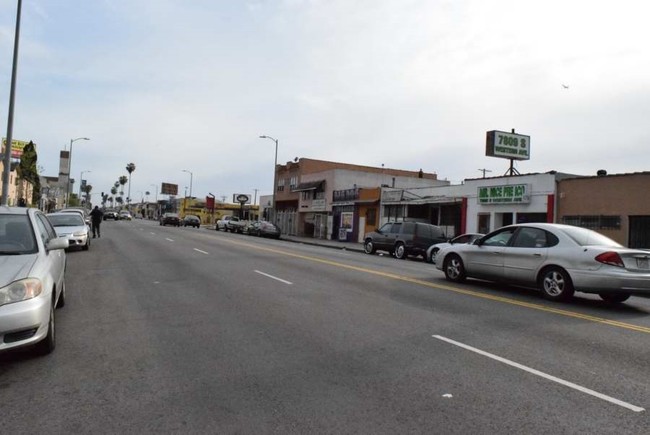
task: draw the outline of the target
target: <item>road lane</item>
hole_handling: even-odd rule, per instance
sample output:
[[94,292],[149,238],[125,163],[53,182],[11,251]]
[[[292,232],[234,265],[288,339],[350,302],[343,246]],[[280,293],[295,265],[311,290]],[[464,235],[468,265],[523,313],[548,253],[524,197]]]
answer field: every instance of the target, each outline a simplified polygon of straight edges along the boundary
[[[547,305],[530,292],[512,293],[476,283],[460,287],[468,292],[447,291],[427,284],[446,285],[425,264],[364,255],[349,256],[345,265],[336,251],[238,236],[162,227],[153,231],[141,231],[147,224],[136,221],[104,226],[104,235],[89,251],[69,254],[68,304],[60,316],[59,347],[51,359],[3,360],[0,396],[8,417],[3,423],[7,430],[53,425],[55,432],[78,429],[87,432],[137,431],[331,433],[401,433],[405,432],[492,433],[551,432],[634,433],[648,426],[646,413],[630,416],[608,404],[565,391],[464,351],[450,349],[447,343],[432,343],[431,335],[445,336],[647,408],[647,333],[473,295],[478,291],[535,304]],[[648,315],[638,308],[613,313],[643,323]],[[19,410],[32,405],[45,411],[22,423]],[[610,316],[600,305],[577,305],[576,310]],[[257,270],[293,283],[289,285],[253,272]],[[548,304],[571,312],[572,305]]]

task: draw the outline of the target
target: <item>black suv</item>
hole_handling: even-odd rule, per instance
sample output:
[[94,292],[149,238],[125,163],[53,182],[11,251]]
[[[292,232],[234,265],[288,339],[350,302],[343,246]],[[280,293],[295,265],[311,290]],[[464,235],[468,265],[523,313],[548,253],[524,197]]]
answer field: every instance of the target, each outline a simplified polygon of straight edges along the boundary
[[373,254],[377,250],[382,250],[387,251],[392,255],[399,259],[404,259],[410,255],[420,255],[424,257],[429,246],[438,243],[447,242],[447,238],[441,228],[435,225],[417,222],[391,222],[385,224],[375,232],[368,233],[365,237],[364,244],[364,251],[369,254]]

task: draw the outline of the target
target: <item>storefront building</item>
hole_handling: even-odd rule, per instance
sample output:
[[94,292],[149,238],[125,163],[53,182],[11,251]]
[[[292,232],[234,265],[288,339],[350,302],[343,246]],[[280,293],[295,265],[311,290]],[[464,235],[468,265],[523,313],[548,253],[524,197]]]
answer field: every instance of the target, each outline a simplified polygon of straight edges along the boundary
[[557,219],[558,223],[564,223],[583,227],[595,230],[628,247],[650,249],[650,201],[648,201],[648,192],[650,192],[650,172],[606,175],[604,171],[598,176],[570,178],[559,181],[558,186],[558,208]]

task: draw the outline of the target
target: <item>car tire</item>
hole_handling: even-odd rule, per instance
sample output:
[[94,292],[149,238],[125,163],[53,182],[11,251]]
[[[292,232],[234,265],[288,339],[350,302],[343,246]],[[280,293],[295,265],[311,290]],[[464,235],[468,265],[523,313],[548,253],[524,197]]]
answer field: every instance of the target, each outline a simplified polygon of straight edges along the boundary
[[435,249],[433,249],[430,256],[427,259],[428,262],[434,264],[434,259],[439,251],[439,249],[437,248]]
[[407,257],[406,248],[403,242],[398,242],[395,246],[394,252],[397,259],[406,259]]
[[374,254],[376,251],[376,249],[371,239],[366,239],[364,243],[364,252],[367,254]]
[[86,244],[82,247],[82,250],[87,251],[89,250],[90,244],[90,239],[88,239]]
[[549,267],[542,271],[539,278],[539,287],[544,298],[553,301],[564,301],[570,299],[574,293],[574,288],[570,277],[566,271],[559,267]]
[[622,292],[624,293],[599,293],[599,295],[605,302],[612,303],[621,303],[627,300],[631,295],[630,293],[626,293]]
[[56,309],[62,308],[65,306],[66,300],[66,293],[65,278],[62,283],[62,288],[61,292],[59,296],[59,299],[56,305]]
[[446,257],[444,262],[443,269],[446,279],[453,282],[458,283],[465,281],[466,277],[466,273],[462,259],[456,254],[451,254]]
[[48,323],[48,330],[47,334],[44,339],[39,342],[35,345],[35,350],[38,355],[46,355],[51,353],[55,349],[56,345],[55,323],[54,308],[52,303],[50,309],[50,315]]

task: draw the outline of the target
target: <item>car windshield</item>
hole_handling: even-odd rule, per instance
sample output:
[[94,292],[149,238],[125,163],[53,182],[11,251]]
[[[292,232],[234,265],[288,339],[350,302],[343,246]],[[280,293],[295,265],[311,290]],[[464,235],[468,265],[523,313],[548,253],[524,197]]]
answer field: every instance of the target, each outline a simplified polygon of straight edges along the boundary
[[567,226],[560,229],[580,246],[601,246],[617,248],[622,246],[622,245],[603,235],[592,230],[579,227]]
[[34,253],[38,250],[32,227],[27,215],[2,214],[0,217],[0,255],[17,255]]
[[56,227],[67,226],[82,226],[85,224],[81,216],[75,213],[67,213],[65,214],[51,215],[47,215],[48,218],[52,225]]

